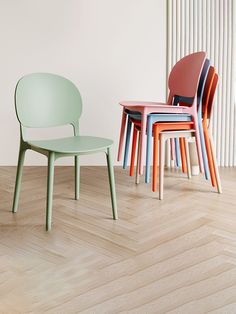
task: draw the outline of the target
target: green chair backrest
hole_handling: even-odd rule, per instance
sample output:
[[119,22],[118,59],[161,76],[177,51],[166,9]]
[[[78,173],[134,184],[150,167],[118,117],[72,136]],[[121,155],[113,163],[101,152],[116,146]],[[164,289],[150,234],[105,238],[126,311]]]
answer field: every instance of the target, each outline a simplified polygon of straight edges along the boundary
[[77,128],[82,111],[82,102],[80,94],[76,86],[70,81],[58,75],[46,73],[33,73],[23,77],[18,81],[15,92],[15,102],[16,112],[19,122],[23,127],[34,128],[39,128],[60,126],[70,124]]

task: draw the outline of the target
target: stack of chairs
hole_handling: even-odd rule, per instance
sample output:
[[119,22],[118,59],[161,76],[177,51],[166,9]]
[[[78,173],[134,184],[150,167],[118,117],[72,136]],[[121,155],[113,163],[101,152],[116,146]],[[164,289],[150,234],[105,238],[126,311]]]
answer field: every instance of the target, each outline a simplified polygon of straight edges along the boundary
[[123,107],[118,154],[118,161],[121,160],[124,141],[125,141],[123,168],[126,169],[128,165],[128,158],[132,132],[132,142],[130,166],[130,175],[133,176],[134,172],[135,160],[136,162],[136,183],[139,183],[139,176],[143,174],[144,157],[146,156],[145,182],[150,183],[150,171],[151,157],[153,154],[152,190],[156,192],[159,178],[159,199],[163,199],[164,172],[165,146],[166,142],[170,143],[172,159],[175,161],[177,167],[182,167],[182,171],[187,173],[189,178],[191,178],[191,171],[188,144],[189,138],[194,137],[196,145],[200,170],[205,176],[206,180],[211,179],[212,186],[217,188],[218,193],[222,193],[221,183],[214,151],[214,145],[210,129],[213,102],[218,80],[218,76],[214,67],[210,65],[210,60],[206,58],[206,52],[197,52],[186,56],[176,63],[171,72],[168,79],[169,94],[167,103],[148,102],[136,101],[123,101],[119,104]]

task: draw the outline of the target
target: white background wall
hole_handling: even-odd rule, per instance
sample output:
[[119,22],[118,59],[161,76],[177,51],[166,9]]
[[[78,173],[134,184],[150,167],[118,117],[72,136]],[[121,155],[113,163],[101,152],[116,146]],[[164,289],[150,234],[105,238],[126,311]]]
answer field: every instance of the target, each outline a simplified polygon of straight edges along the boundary
[[[78,87],[82,95],[84,107],[81,123],[81,134],[101,136],[111,138],[115,140],[114,159],[116,155],[119,135],[121,108],[117,103],[121,100],[135,99],[165,101],[166,79],[166,1],[162,0],[23,0],[0,0],[0,105],[0,165],[15,165],[17,160],[19,141],[19,129],[14,110],[14,90],[17,80],[23,75],[33,72],[50,72],[62,75],[72,80]],[[26,165],[36,165],[46,164],[46,158],[33,152],[27,152]],[[102,164],[104,160],[103,156],[94,156],[82,157],[82,164]],[[69,128],[61,130],[53,130],[52,135],[63,136],[71,134]],[[57,164],[70,164],[73,160],[63,159]],[[45,136],[44,132],[40,131],[36,138]]]

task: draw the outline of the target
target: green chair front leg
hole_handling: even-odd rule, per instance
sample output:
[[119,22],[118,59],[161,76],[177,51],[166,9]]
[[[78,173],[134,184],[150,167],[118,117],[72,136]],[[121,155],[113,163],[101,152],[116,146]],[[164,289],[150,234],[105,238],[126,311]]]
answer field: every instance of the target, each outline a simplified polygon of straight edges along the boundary
[[13,202],[12,211],[14,213],[18,212],[17,211],[19,201],[19,197],[21,184],[21,180],[23,171],[23,167],[24,163],[25,155],[26,150],[20,147],[18,161],[17,169],[15,186]]
[[75,156],[74,158],[75,174],[75,200],[78,200],[80,195],[80,169],[79,156]]
[[48,165],[47,184],[47,195],[46,214],[46,230],[49,231],[51,230],[52,218],[52,209],[53,191],[54,173],[54,166],[55,158],[55,154],[54,152],[50,152],[48,158]]
[[115,181],[114,176],[114,172],[111,153],[111,148],[108,148],[106,154],[108,171],[110,188],[111,198],[112,205],[113,219],[116,220],[118,219],[117,206],[116,198]]

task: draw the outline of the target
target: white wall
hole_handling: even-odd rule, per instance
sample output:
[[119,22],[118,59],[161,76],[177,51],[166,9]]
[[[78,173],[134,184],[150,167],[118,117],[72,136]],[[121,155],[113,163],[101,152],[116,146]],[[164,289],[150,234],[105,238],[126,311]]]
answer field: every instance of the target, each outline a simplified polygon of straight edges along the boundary
[[[17,81],[23,75],[33,72],[50,72],[59,74],[72,80],[78,87],[82,95],[84,107],[81,123],[81,134],[93,135],[111,138],[115,140],[114,155],[116,156],[120,125],[121,109],[117,102],[121,100],[135,99],[146,100],[165,100],[166,72],[166,0],[160,0],[20,0],[0,0],[0,38],[1,42],[0,57],[0,165],[15,165],[17,161],[19,138],[19,129],[14,110],[14,88]],[[26,165],[36,165],[46,164],[46,158],[33,152],[27,152]],[[82,157],[82,164],[102,164],[104,160],[103,156]],[[56,132],[58,136],[70,135],[67,128]],[[58,164],[69,164],[73,160],[63,159]],[[44,134],[41,130],[38,137]]]

